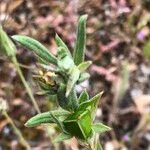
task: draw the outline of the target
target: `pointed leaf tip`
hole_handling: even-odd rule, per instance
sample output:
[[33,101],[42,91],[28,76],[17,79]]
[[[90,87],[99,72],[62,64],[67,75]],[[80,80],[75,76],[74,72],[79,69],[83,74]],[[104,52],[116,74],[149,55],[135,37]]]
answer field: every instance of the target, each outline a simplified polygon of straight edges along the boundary
[[93,132],[100,133],[106,132],[111,130],[113,128],[111,128],[107,126],[102,123],[97,123],[93,125],[92,124],[92,129],[95,131]]
[[59,36],[56,32],[55,38],[56,42],[56,43],[58,47],[62,47],[66,50],[65,51],[69,57],[70,56],[72,59],[72,56],[67,46]]
[[73,55],[75,64],[78,65],[82,62],[84,61],[85,52],[86,40],[86,25],[87,15],[82,15],[79,19],[78,24],[77,37],[75,46],[74,53]]
[[44,60],[50,63],[57,65],[57,58],[49,52],[47,48],[44,46],[38,41],[30,37],[22,35],[16,35],[12,36],[12,39],[17,42],[24,46],[28,49],[32,51],[38,56]]

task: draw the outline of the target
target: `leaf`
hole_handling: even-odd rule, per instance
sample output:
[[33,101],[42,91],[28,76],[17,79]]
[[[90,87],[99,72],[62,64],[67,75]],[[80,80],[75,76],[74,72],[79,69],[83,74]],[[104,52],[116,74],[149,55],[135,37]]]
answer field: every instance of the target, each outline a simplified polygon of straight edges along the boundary
[[78,27],[77,36],[75,47],[74,53],[73,55],[75,64],[78,65],[82,62],[84,61],[85,50],[86,38],[86,25],[87,15],[82,15],[79,19]]
[[65,71],[70,71],[68,70],[74,66],[74,64],[73,59],[69,56],[68,55],[64,48],[63,47],[59,47],[58,50],[58,54],[57,52],[58,56],[58,66],[61,70],[67,72]]
[[58,47],[63,47],[68,55],[68,56],[72,57],[70,52],[67,46],[63,41],[58,35],[59,34],[56,34],[55,39]]
[[15,41],[20,43],[20,44],[24,46],[28,49],[29,49],[35,53],[44,60],[45,60],[50,63],[57,65],[57,61],[56,57],[49,53],[49,52],[46,47],[41,44],[41,43],[34,39],[26,36],[19,35],[15,35],[11,37],[15,40]]
[[81,72],[85,71],[92,63],[92,61],[85,61],[87,62],[83,62],[78,65],[78,68],[80,71]]
[[79,113],[87,109],[89,109],[92,114],[93,121],[95,119],[95,115],[99,100],[103,93],[104,92],[102,92],[98,94],[88,101],[84,102],[80,104],[77,110]]
[[[30,127],[38,126],[38,125],[46,123],[55,123],[55,120],[52,118],[50,113],[52,113],[50,112],[45,112],[40,114],[39,114],[31,118],[26,122],[25,126]],[[64,116],[68,116],[70,113],[69,112],[62,109],[57,109],[59,110],[54,111],[51,112],[55,113],[56,116],[59,117]]]
[[93,125],[92,126],[92,130],[93,128],[94,132],[99,133],[99,134],[104,132],[112,130],[111,129],[111,128],[107,126],[102,123],[97,123]]
[[57,114],[54,114],[51,110],[50,115],[54,121],[54,123],[58,124],[57,125],[62,131],[63,132],[65,133],[66,132],[64,128],[64,126],[61,120],[59,120],[59,118],[55,115]]
[[79,100],[78,98],[79,104],[80,104],[88,100],[89,100],[89,96],[87,92],[88,91],[83,91],[80,95]]
[[82,73],[81,73],[79,78],[78,83],[81,83],[90,78],[90,74],[88,73],[84,73],[86,72]]
[[16,48],[14,44],[10,39],[6,33],[3,29],[1,25],[0,27],[0,54],[2,51],[2,53],[11,58],[12,56],[13,58],[16,54]]
[[68,134],[63,133],[59,134],[54,140],[54,143],[56,143],[67,140],[72,138],[72,136]]
[[66,96],[67,98],[75,84],[79,78],[80,72],[79,70],[76,66],[71,69],[69,75],[70,73],[69,78],[67,83],[66,92]]
[[91,129],[92,125],[91,127],[92,123],[92,120],[90,111],[88,110],[89,109],[85,110],[81,112],[79,112],[79,113],[75,111],[75,112],[67,117],[68,118],[63,121],[65,129],[65,130],[73,136],[77,137],[78,139],[87,140],[91,134],[92,132],[92,127]]
[[64,90],[66,90],[66,86],[64,84],[60,84],[60,85],[57,92],[57,100],[60,106],[61,107],[66,110],[70,111],[70,108],[68,104],[69,102],[67,98],[65,96],[66,91]]
[[76,93],[75,86],[71,91],[68,97],[66,98],[69,99],[69,105],[71,109],[71,111],[75,111],[78,107],[77,94]]
[[72,89],[68,97],[65,96],[66,90],[66,86],[64,84],[60,84],[60,86],[57,93],[57,100],[60,106],[61,107],[66,110],[71,111],[73,111],[78,107],[76,94],[74,88]]
[[146,57],[150,57],[150,39],[144,46],[143,51],[144,49],[144,54]]

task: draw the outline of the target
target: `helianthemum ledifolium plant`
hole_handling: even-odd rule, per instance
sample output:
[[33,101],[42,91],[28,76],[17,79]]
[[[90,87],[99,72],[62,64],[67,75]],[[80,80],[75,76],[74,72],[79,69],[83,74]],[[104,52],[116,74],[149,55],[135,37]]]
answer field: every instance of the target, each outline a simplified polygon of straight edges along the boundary
[[97,134],[110,130],[110,128],[101,123],[94,123],[97,107],[102,94],[102,92],[90,99],[88,94],[85,90],[81,93],[79,97],[77,97],[77,93],[75,88],[77,84],[79,84],[87,79],[91,76],[85,70],[91,65],[91,61],[84,61],[85,50],[86,38],[86,25],[87,15],[84,15],[79,18],[77,36],[73,56],[71,54],[67,46],[57,34],[56,37],[56,42],[58,47],[57,50],[57,58],[53,55],[40,43],[36,40],[29,37],[20,35],[16,35],[12,36],[13,40],[19,43],[36,54],[40,61],[39,62],[42,69],[36,74],[34,76],[37,80],[42,90],[42,93],[51,96],[55,96],[58,107],[56,110],[53,110],[39,114],[29,119],[25,125],[29,127],[32,127],[47,123],[55,123],[60,129],[61,133],[56,137],[55,141],[58,142],[69,139],[75,137],[79,142],[89,146],[92,149],[98,149],[98,144],[94,144],[94,140]]

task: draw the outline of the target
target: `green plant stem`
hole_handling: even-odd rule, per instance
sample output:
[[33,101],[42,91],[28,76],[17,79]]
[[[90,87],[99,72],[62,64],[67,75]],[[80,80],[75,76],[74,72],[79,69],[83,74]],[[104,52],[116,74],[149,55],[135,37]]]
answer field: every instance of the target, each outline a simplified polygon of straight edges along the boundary
[[16,57],[15,56],[11,58],[13,63],[14,63],[14,64],[16,68],[20,78],[21,78],[21,80],[25,87],[29,96],[30,97],[33,104],[37,112],[40,113],[40,110],[38,105],[35,99],[34,98],[34,97],[31,90],[24,77],[18,63]]
[[27,150],[31,150],[31,147],[30,146],[24,138],[22,134],[18,128],[16,126],[11,118],[5,110],[3,113],[3,114],[7,120],[8,120],[12,127],[14,131],[18,137],[21,144],[25,147],[26,147]]
[[[34,106],[34,107],[38,113],[42,113],[41,112],[38,105],[37,106],[37,102],[35,100],[31,90],[24,77],[18,63],[16,57],[12,57],[12,61],[14,64],[21,79],[21,80],[25,87],[29,96],[30,96],[32,102]],[[45,132],[48,133],[48,137],[49,137],[53,148],[55,149],[53,150],[57,150],[57,149],[55,145],[52,141],[51,137],[48,132],[48,126],[45,126]]]

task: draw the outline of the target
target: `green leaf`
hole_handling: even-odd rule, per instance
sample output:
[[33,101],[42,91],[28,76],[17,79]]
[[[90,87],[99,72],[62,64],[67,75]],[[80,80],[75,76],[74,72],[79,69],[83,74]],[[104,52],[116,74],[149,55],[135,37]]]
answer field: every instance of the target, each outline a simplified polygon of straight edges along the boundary
[[68,70],[74,66],[74,64],[73,59],[69,56],[68,55],[64,48],[65,47],[59,47],[58,50],[57,54],[58,56],[58,66],[61,70],[67,72],[65,71],[70,71]]
[[144,54],[146,57],[150,57],[150,40],[146,43],[145,44],[143,50],[144,50]]
[[64,84],[60,84],[60,85],[57,92],[57,100],[60,106],[61,107],[66,110],[70,111],[70,107],[68,103],[70,102],[68,100],[65,96],[66,90],[66,86]]
[[87,92],[88,91],[83,91],[80,95],[79,100],[78,98],[79,104],[80,104],[88,100],[89,100],[89,96]]
[[86,25],[87,15],[82,15],[79,19],[78,27],[77,36],[76,42],[75,46],[74,55],[73,54],[75,64],[78,65],[84,61],[85,50],[86,40]]
[[72,136],[68,134],[63,133],[59,134],[54,140],[54,143],[56,143],[67,140],[72,138]]
[[57,65],[57,60],[55,56],[54,56],[50,53],[49,52],[46,47],[41,44],[41,43],[34,39],[26,36],[19,35],[15,35],[11,37],[13,38],[13,39],[18,42],[22,45],[26,47],[26,48],[31,50],[32,51],[44,60],[50,63]]
[[[31,118],[26,122],[25,126],[30,127],[38,126],[38,125],[46,123],[55,123],[55,121],[51,116],[51,112],[46,112],[39,114]],[[70,113],[69,112],[62,109],[57,109],[59,110],[51,111],[54,113],[56,113],[54,114],[58,117],[64,116],[68,116]]]
[[81,83],[90,78],[90,74],[85,72],[83,73],[81,73],[79,78],[78,83]]
[[98,105],[98,103],[103,93],[104,92],[102,92],[98,94],[88,101],[84,102],[80,104],[77,110],[79,113],[87,109],[89,109],[92,114],[93,121],[95,118],[95,116]]
[[101,123],[97,123],[93,125],[92,124],[92,129],[93,129],[95,133],[99,133],[99,134],[104,132],[112,130],[111,129],[111,128]]
[[63,122],[64,124],[65,130],[73,136],[77,137],[79,139],[86,140],[91,136],[92,130],[92,121],[91,114],[89,110],[87,110],[80,112],[81,113],[76,112],[68,116],[67,119],[66,118]]
[[74,111],[78,106],[77,101],[76,93],[73,87],[73,89],[72,89],[68,97],[65,96],[66,90],[66,86],[64,84],[60,84],[60,86],[57,93],[57,100],[60,106],[61,107],[66,110],[70,111]]
[[70,93],[75,84],[79,78],[80,73],[79,69],[75,66],[72,68],[71,69],[69,74],[69,78],[67,83],[66,92],[66,96],[67,98]]
[[79,68],[80,72],[84,72],[92,63],[92,61],[85,61],[87,62],[83,62],[78,65],[78,70]]
[[63,47],[68,55],[68,56],[72,57],[72,56],[67,46],[63,41],[58,35],[59,34],[56,34],[55,39],[58,47]]
[[57,125],[62,131],[63,132],[65,133],[66,132],[64,128],[64,126],[62,122],[56,115],[56,114],[51,111],[50,114],[50,115],[54,121],[54,123],[58,124]]
[[3,29],[1,25],[0,28],[0,54],[2,52],[4,54],[9,57],[12,57],[16,55],[16,48],[14,44],[10,39],[6,33]]

